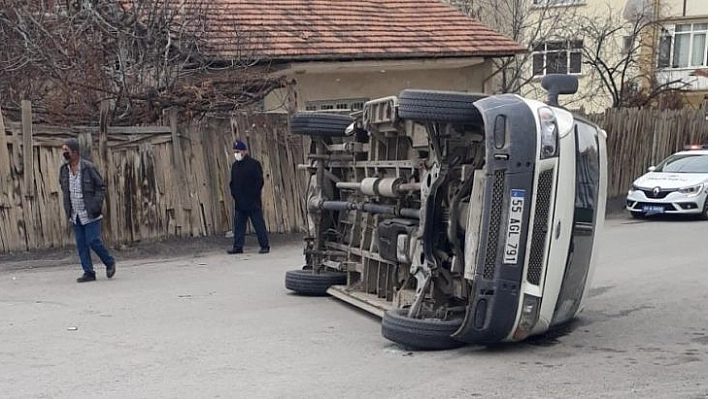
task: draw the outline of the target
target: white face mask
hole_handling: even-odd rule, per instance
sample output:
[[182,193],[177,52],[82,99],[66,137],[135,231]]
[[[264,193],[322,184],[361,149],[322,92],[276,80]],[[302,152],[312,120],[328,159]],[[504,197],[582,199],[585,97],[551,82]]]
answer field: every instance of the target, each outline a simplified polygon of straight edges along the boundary
[[238,153],[234,153],[234,158],[235,156],[236,161],[242,161],[243,159],[243,154],[239,152]]

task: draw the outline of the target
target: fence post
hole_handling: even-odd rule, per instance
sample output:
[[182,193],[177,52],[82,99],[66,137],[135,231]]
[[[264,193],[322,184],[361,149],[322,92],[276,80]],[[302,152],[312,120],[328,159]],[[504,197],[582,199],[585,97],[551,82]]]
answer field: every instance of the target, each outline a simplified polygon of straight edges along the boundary
[[652,144],[651,161],[651,166],[656,165],[657,140],[657,124],[654,120],[652,132],[653,136]]
[[170,122],[170,126],[173,148],[173,157],[177,171],[178,170],[181,187],[185,187],[186,180],[185,171],[185,164],[184,155],[182,147],[181,137],[179,134],[178,130],[177,109],[171,109],[169,114]]
[[108,140],[108,120],[110,112],[110,102],[104,99],[101,103],[100,108],[98,146],[99,155],[96,160],[100,162],[103,169],[103,173],[105,176],[108,172],[108,148],[107,144]]
[[[170,127],[172,140],[172,165],[177,174],[174,180],[177,184],[176,190],[178,198],[178,205],[175,217],[178,222],[179,229],[184,218],[185,209],[191,209],[189,197],[190,184],[185,176],[186,172],[186,168],[182,146],[181,138],[178,129],[177,109],[173,108],[169,110]],[[181,235],[181,229],[177,236]]]
[[21,100],[22,118],[22,130],[23,152],[23,172],[25,188],[25,192],[24,193],[26,197],[33,197],[35,189],[34,184],[34,160],[32,144],[32,117],[31,102],[28,100]]
[[80,152],[82,157],[94,163],[97,161],[93,157],[93,147],[92,149],[93,137],[91,132],[82,132],[78,134],[78,139],[80,147]]
[[2,109],[0,107],[0,208],[6,207],[10,208],[9,192],[11,181],[11,173],[10,164],[11,162],[8,149],[4,120],[2,113]]
[[173,158],[178,172],[182,178],[184,177],[185,167],[183,154],[180,136],[178,131],[177,110],[174,108],[170,110],[169,114],[170,122],[170,128],[172,137],[173,149]]
[[100,166],[105,186],[105,205],[107,212],[107,217],[105,221],[106,231],[108,232],[106,241],[111,244],[115,244],[118,236],[117,229],[117,215],[115,203],[116,199],[113,193],[115,193],[114,180],[112,169],[112,164],[110,161],[108,151],[108,124],[110,113],[110,102],[107,100],[102,100],[100,107],[98,141],[98,155],[95,160]]

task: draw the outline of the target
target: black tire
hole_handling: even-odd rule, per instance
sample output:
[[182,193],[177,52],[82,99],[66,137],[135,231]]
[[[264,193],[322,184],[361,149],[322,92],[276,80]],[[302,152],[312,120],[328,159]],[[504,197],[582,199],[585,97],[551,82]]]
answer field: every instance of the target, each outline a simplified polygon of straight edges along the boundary
[[643,212],[634,211],[630,211],[631,217],[635,219],[644,219],[646,218],[646,214]]
[[705,201],[702,209],[702,213],[698,215],[698,219],[701,220],[708,220],[708,196]]
[[340,272],[333,272],[327,271],[316,274],[311,270],[292,270],[286,272],[285,279],[285,287],[290,290],[302,295],[317,296],[322,296],[327,295],[326,290],[333,285],[342,285],[346,284],[346,273]]
[[428,319],[414,319],[407,317],[408,309],[392,309],[385,312],[382,322],[382,335],[386,338],[405,347],[423,350],[440,350],[456,348],[466,344],[450,337],[461,325],[464,319],[460,318],[450,320]]
[[405,90],[400,93],[398,101],[398,114],[400,118],[428,122],[445,122],[469,124],[482,123],[481,115],[479,111],[472,103],[488,96],[481,94],[454,92],[417,90]]
[[344,115],[321,113],[306,112],[302,113],[297,113],[292,116],[290,120],[290,129],[292,133],[310,136],[341,137],[345,136],[345,130],[353,121],[351,117]]

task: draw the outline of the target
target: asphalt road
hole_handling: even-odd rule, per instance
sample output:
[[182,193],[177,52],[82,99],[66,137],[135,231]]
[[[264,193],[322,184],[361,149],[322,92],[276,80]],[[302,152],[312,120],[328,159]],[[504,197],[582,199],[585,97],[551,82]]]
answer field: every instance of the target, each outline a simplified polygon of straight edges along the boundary
[[305,298],[289,294],[283,287],[284,271],[301,266],[301,247],[295,244],[278,247],[269,255],[229,256],[221,253],[167,260],[133,260],[121,262],[115,279],[106,281],[102,268],[97,283],[75,284],[79,266],[0,271],[0,398],[447,398],[708,398],[708,222],[676,221],[635,222],[617,219],[608,221],[600,263],[585,312],[569,328],[525,343],[488,348],[471,346],[442,352],[410,352],[381,337],[379,320],[332,298]]

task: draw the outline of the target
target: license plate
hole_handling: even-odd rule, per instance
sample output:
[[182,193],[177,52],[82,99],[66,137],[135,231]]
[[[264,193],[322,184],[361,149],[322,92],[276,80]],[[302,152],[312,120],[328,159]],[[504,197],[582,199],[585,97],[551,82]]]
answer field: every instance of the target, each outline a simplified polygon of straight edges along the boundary
[[525,197],[525,190],[513,189],[511,192],[511,196],[508,222],[507,227],[503,261],[504,264],[514,264],[518,263],[520,241],[522,228]]
[[657,213],[664,213],[665,208],[663,206],[659,205],[645,205],[643,208],[643,212],[656,214]]

